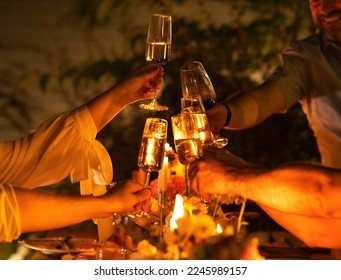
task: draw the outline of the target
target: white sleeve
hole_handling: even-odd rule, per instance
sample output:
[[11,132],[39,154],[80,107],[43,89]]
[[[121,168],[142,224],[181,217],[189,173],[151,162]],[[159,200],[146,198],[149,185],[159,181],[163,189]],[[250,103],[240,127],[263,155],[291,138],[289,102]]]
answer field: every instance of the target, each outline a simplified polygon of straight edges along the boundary
[[18,238],[21,233],[21,224],[20,215],[15,195],[13,189],[10,185],[0,184],[0,242],[10,242],[13,240]]
[[22,138],[12,141],[0,142],[0,153],[1,157],[0,166],[0,182],[10,184],[14,187],[31,188],[53,184],[65,178],[71,174],[71,181],[76,182],[89,178],[88,171],[90,166],[92,170],[101,170],[103,176],[108,183],[112,181],[112,164],[111,159],[106,150],[101,143],[95,140],[97,130],[86,105],[71,112],[58,114],[49,119],[41,125],[33,132]]

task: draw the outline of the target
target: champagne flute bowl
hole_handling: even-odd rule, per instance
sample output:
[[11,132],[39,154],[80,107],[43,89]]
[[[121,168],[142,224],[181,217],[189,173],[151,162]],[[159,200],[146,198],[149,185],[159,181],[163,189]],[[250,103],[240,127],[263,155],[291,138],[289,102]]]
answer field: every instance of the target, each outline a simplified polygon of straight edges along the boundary
[[198,136],[198,137],[201,141],[202,146],[207,146],[212,145],[213,141],[213,137],[210,129],[208,121],[203,104],[201,97],[202,96],[192,96],[185,98],[181,98],[181,112],[185,114],[189,114],[191,115],[191,119],[195,124],[197,130]]
[[199,137],[199,133],[197,123],[193,117],[192,113],[182,113],[171,117],[171,121],[174,141],[175,146],[178,156],[180,163],[184,165],[185,169],[185,176],[186,196],[189,197],[189,189],[188,168],[191,162],[198,158],[202,156],[202,147],[201,140]]
[[[146,49],[145,56],[147,62],[160,64],[164,65],[170,61],[171,53],[172,31],[172,23],[171,16],[167,15],[159,14],[152,14],[150,19],[147,38],[146,45]],[[155,96],[153,100],[148,104],[140,104],[140,108],[148,110],[154,110],[161,111],[168,110],[168,107],[163,105],[158,104]]]
[[[188,98],[195,97],[199,95],[202,99],[205,110],[209,110],[216,104],[217,98],[213,85],[206,71],[201,62],[197,61],[190,61],[181,66],[180,70],[181,86],[184,98]],[[212,137],[214,147],[222,148],[228,144],[228,139],[219,137]]]
[[[144,188],[149,188],[149,184],[151,172],[156,172],[162,169],[163,164],[164,160],[166,143],[167,139],[167,129],[168,123],[166,120],[159,118],[147,118],[145,124],[141,141],[138,158],[138,166],[146,171],[146,179],[144,184]],[[134,217],[143,218],[147,218],[151,216],[144,210],[144,206],[143,204],[142,209],[139,213],[134,213]]]

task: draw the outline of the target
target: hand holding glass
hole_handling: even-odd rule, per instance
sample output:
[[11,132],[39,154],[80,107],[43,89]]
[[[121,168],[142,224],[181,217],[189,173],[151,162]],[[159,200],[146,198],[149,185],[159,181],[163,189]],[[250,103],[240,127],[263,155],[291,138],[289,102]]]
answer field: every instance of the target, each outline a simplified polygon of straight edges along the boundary
[[[167,136],[167,129],[168,123],[166,120],[158,118],[148,118],[145,123],[144,129],[142,137],[141,142],[138,158],[138,166],[143,169],[147,172],[146,180],[143,188],[149,188],[149,184],[151,172],[155,172],[161,170],[163,165],[165,153],[165,149]],[[135,217],[143,218],[144,217],[149,217],[148,213],[146,213],[142,207],[141,213],[135,213]]]
[[196,121],[191,113],[183,113],[171,117],[172,128],[174,141],[176,149],[179,159],[180,163],[185,166],[185,176],[186,196],[189,196],[189,192],[188,167],[194,160],[202,156],[202,145],[199,136],[198,126]]
[[[180,69],[181,85],[184,98],[187,98],[195,96],[201,96],[205,110],[208,110],[213,107],[217,100],[217,97],[212,83],[205,69],[202,64],[198,61],[192,61],[184,64]],[[227,145],[228,141],[227,138],[213,137],[213,145],[219,148],[221,148]]]
[[185,98],[181,98],[181,112],[184,113],[190,114],[192,117],[192,119],[195,123],[198,132],[199,138],[200,139],[203,146],[213,145],[213,136],[211,132],[206,114],[202,100],[200,96],[190,96],[192,97]]

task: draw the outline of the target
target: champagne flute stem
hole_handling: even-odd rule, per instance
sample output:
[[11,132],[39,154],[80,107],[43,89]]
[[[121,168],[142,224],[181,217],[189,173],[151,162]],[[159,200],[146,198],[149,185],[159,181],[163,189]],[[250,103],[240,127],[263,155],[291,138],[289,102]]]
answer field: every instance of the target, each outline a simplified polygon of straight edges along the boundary
[[147,171],[146,178],[144,186],[144,189],[148,189],[149,187],[150,178],[151,172],[149,171]]
[[185,173],[185,193],[186,197],[189,197],[189,185],[188,170],[188,165],[185,165],[185,171],[184,169]]
[[[147,171],[146,178],[144,186],[144,189],[148,189],[149,187],[150,178],[151,172],[149,171]],[[140,211],[145,212],[144,207],[144,201],[142,204],[142,210]]]
[[214,210],[212,216],[213,219],[215,219],[215,216],[217,211],[220,206],[219,199],[217,195],[211,195],[211,199],[214,199],[215,200],[214,205]]

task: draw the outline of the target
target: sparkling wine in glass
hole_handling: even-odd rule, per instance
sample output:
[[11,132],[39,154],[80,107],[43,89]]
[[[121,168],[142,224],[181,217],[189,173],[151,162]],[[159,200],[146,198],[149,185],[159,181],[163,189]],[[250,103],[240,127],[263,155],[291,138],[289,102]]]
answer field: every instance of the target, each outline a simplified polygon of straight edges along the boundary
[[[181,85],[184,98],[187,98],[195,96],[201,96],[205,110],[209,110],[216,104],[217,98],[213,85],[205,69],[202,64],[198,61],[192,61],[184,64],[180,69]],[[219,137],[213,137],[213,145],[219,148],[226,146],[228,142],[228,139]]]
[[[138,166],[143,169],[147,172],[145,181],[144,188],[149,188],[149,184],[151,172],[156,172],[162,169],[163,164],[164,160],[166,143],[167,139],[167,129],[168,123],[166,120],[158,118],[147,118],[145,124],[140,147],[138,158]],[[135,213],[133,217],[144,218],[148,218],[149,214],[142,208],[141,213]]]
[[[171,52],[172,32],[172,23],[171,16],[167,15],[159,14],[152,14],[150,20],[147,38],[146,45],[146,52],[145,54],[147,62],[160,64],[164,65],[170,61]],[[140,107],[141,108],[149,110],[155,110],[159,111],[168,110],[168,107],[163,105],[158,104],[155,96],[153,100],[148,104],[141,104]]]
[[184,165],[185,169],[185,176],[186,196],[189,196],[189,189],[188,168],[191,162],[198,158],[202,156],[202,147],[201,140],[199,137],[199,133],[197,123],[193,117],[192,113],[182,113],[171,117],[171,121],[174,141],[175,146],[178,156],[180,163]]
[[192,97],[185,98],[181,98],[181,112],[184,113],[190,114],[192,120],[195,124],[197,130],[198,136],[203,146],[208,146],[213,144],[213,136],[210,129],[207,117],[201,97],[202,96],[190,96]]

